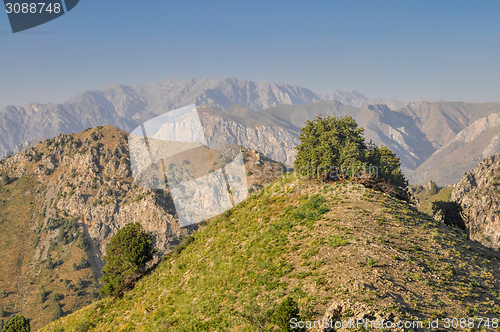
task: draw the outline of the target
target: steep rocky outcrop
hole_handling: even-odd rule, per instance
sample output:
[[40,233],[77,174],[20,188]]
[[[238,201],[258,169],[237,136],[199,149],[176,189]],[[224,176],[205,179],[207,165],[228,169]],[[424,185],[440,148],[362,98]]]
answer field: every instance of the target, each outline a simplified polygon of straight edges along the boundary
[[487,158],[480,162],[475,169],[469,172],[465,173],[455,187],[452,193],[452,200],[461,204],[464,209],[464,213],[466,218],[466,224],[470,231],[470,235],[472,239],[479,241],[485,245],[496,248],[500,247],[500,155],[495,155]]
[[[293,165],[297,152],[294,148],[300,143],[297,136],[281,127],[263,125],[256,127],[246,126],[235,121],[225,119],[220,117],[209,116],[203,117],[202,115],[201,120],[203,124],[203,131],[213,147],[219,147],[232,144],[242,145],[249,148],[257,150],[269,157],[288,165]],[[197,108],[203,113],[203,108]]]

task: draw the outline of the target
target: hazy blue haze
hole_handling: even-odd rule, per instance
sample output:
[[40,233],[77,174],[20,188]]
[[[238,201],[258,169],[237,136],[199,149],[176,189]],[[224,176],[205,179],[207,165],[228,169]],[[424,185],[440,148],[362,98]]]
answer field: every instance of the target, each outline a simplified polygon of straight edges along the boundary
[[259,81],[283,82],[301,85],[319,93],[326,93],[332,89],[357,90],[372,98],[376,97],[409,100],[417,97],[472,101],[500,100],[500,2],[496,1],[260,1],[112,1],[82,0],[75,9],[60,18],[24,33],[11,34],[6,13],[0,15],[0,109],[7,105],[24,105],[29,102],[59,102],[84,90],[100,88],[110,83],[137,84],[160,83],[172,77],[181,79],[211,77],[217,78],[230,77]]

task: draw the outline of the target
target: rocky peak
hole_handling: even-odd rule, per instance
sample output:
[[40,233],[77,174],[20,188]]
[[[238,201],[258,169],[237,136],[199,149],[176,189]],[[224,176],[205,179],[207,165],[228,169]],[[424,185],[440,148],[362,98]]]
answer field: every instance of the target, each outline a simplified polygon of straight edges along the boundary
[[475,169],[464,174],[458,183],[456,184],[451,196],[452,200],[462,205],[466,219],[466,224],[470,231],[471,238],[481,242],[485,245],[496,248],[500,247],[500,156],[497,155],[486,158],[480,162]]

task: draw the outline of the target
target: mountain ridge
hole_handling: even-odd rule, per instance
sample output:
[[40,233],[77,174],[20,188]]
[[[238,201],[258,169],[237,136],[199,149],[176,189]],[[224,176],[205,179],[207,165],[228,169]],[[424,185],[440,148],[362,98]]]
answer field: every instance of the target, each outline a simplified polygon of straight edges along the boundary
[[[430,178],[441,185],[457,182],[463,172],[471,170],[482,157],[500,150],[499,136],[490,134],[497,130],[496,126],[484,127],[488,117],[496,117],[500,110],[500,102],[481,103],[412,101],[395,110],[386,105],[369,103],[377,102],[354,90],[350,92],[335,90],[323,97],[303,87],[283,83],[255,82],[231,78],[219,79],[206,78],[201,80],[185,80],[170,79],[161,84],[139,85],[128,86],[120,84],[111,84],[99,90],[87,91],[69,98],[61,104],[42,104],[32,103],[23,108],[10,106],[0,111],[0,156],[19,152],[37,143],[42,139],[56,136],[61,133],[77,132],[89,127],[112,125],[128,132],[134,128],[168,110],[193,103],[200,105],[206,104],[218,110],[217,116],[221,118],[229,117],[246,126],[245,130],[258,123],[269,125],[264,130],[266,137],[288,136],[282,145],[266,149],[267,157],[292,165],[293,161],[292,145],[305,121],[314,119],[317,115],[352,115],[365,130],[366,137],[391,148],[401,159],[405,173],[412,183],[426,183]],[[470,142],[461,144],[458,136],[467,131],[475,132],[480,122],[483,132]],[[264,143],[245,138],[238,143],[248,142],[251,146],[263,148]],[[464,161],[461,155],[467,155]],[[357,106],[344,105],[350,103]]]

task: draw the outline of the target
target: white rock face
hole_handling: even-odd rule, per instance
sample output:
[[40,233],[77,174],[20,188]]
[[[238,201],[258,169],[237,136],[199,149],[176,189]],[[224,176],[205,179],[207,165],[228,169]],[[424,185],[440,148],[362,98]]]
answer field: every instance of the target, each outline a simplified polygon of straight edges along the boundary
[[500,154],[500,134],[499,134],[495,136],[494,136],[489,145],[484,149],[482,153],[482,157],[485,158],[489,157],[493,155]]
[[236,122],[215,117],[210,117],[202,120],[205,133],[211,147],[216,148],[231,144],[242,145],[249,148],[257,150],[269,157],[288,165],[293,165],[297,151],[293,148],[299,144],[298,138],[294,135],[280,127],[261,126],[254,128],[245,126]]
[[475,139],[482,134],[494,127],[500,125],[500,113],[496,113],[488,116],[489,117],[482,118],[474,122],[470,125],[464,129],[459,132],[449,143],[441,148],[442,149],[454,143],[459,142],[468,143]]

